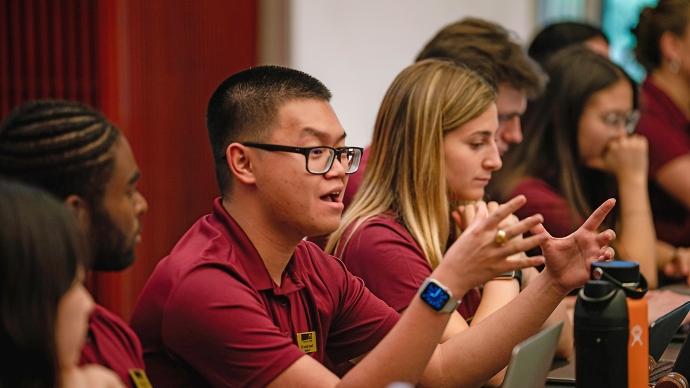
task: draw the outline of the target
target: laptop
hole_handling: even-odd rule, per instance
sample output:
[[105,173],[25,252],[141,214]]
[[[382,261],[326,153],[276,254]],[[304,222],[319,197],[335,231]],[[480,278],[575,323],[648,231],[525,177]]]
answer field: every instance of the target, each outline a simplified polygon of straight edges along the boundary
[[668,313],[659,318],[650,324],[649,329],[649,336],[650,340],[649,353],[654,359],[654,360],[658,362],[666,348],[678,331],[678,329],[690,310],[690,302],[686,302]]
[[543,388],[556,350],[563,324],[561,323],[549,327],[524,341],[514,347],[502,386],[504,388]]
[[[649,329],[649,353],[658,362],[676,333],[682,322],[690,310],[690,302],[686,302],[668,313],[660,317],[650,324]],[[571,386],[575,384],[575,363],[573,359],[569,362],[565,361],[558,361],[554,362],[552,370],[548,373],[547,380],[552,383],[567,385]],[[661,361],[658,366],[658,370],[654,370],[650,375],[650,380],[655,381],[658,374],[671,369],[671,363]]]

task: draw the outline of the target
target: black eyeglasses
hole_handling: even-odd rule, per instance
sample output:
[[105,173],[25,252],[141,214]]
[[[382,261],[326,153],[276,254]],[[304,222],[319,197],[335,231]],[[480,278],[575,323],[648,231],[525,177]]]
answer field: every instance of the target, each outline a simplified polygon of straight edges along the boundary
[[357,171],[362,157],[363,148],[359,147],[343,147],[335,148],[327,146],[309,147],[300,147],[258,143],[244,142],[242,145],[269,151],[273,151],[297,153],[304,155],[306,160],[306,168],[307,172],[317,175],[326,174],[332,167],[333,163],[336,157],[345,170],[346,174],[351,174]]

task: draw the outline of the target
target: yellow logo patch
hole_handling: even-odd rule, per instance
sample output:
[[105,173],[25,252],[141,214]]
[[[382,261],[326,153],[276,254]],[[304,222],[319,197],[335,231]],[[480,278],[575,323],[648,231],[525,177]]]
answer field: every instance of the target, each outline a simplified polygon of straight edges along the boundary
[[317,348],[315,331],[308,331],[310,332],[297,333],[297,340],[298,346],[303,352],[308,353],[313,353],[317,351]]
[[129,369],[128,372],[136,388],[153,388],[144,370],[140,369]]

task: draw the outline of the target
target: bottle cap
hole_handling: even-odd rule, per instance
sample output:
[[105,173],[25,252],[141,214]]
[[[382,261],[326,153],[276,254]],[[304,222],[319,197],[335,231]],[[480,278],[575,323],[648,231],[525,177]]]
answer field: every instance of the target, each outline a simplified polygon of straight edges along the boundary
[[592,269],[593,273],[599,268],[626,286],[635,287],[640,283],[640,275],[639,264],[636,262],[625,261],[615,260],[617,261],[596,262],[592,264]]

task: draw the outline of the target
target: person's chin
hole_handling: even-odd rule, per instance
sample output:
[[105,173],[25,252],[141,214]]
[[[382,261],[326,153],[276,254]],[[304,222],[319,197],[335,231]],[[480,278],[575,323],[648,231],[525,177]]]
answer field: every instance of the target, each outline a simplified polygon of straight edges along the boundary
[[463,201],[472,202],[483,200],[484,198],[485,191],[483,187],[479,188],[478,188],[470,190],[464,193],[463,192],[461,196],[463,199]]
[[340,217],[328,217],[328,219],[322,219],[318,223],[314,225],[314,230],[311,235],[319,236],[328,235],[334,232],[338,227],[340,223]]

